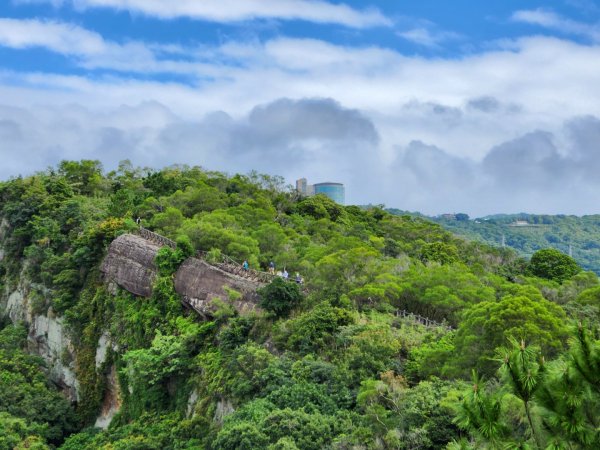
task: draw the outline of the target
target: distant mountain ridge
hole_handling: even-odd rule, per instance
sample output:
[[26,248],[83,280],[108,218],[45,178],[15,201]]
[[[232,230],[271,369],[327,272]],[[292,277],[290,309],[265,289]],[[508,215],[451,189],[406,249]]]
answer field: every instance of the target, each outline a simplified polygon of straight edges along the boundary
[[399,215],[408,215],[424,217],[437,223],[457,235],[468,239],[482,242],[499,247],[503,245],[514,249],[521,255],[528,258],[536,251],[542,248],[555,248],[574,257],[582,267],[600,274],[600,214],[583,216],[563,215],[540,215],[524,213],[512,214],[496,214],[478,218],[470,218],[465,214],[445,214],[434,217],[425,216],[419,213],[409,212],[391,208],[386,211]]

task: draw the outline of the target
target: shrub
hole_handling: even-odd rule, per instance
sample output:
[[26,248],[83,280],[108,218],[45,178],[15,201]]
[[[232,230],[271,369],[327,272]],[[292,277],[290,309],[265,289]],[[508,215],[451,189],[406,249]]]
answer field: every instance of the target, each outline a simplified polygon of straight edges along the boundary
[[292,309],[300,303],[303,297],[301,292],[297,283],[293,282],[288,282],[278,277],[268,285],[258,290],[261,300],[261,307],[279,317],[287,317]]

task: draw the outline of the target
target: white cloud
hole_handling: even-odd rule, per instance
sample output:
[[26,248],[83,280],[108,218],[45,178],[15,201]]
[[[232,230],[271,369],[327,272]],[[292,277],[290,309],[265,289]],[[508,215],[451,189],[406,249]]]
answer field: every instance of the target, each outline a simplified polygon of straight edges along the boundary
[[317,0],[168,0],[16,0],[21,3],[34,3],[47,2],[56,6],[71,2],[77,9],[100,8],[108,8],[151,16],[163,19],[172,19],[184,17],[201,20],[225,23],[259,19],[301,20],[319,23],[332,23],[354,28],[365,28],[379,26],[392,26],[391,21],[374,8],[358,10],[341,3],[333,3]]
[[108,46],[100,35],[77,26],[60,22],[23,19],[0,18],[0,45],[18,49],[33,47],[43,47],[59,53],[75,55],[92,55],[104,53],[108,50]]
[[0,18],[0,46],[21,49],[38,47],[70,57],[76,65],[90,69],[109,69],[123,72],[184,74],[197,77],[226,77],[236,72],[258,67],[275,68],[286,71],[307,70],[330,70],[336,66],[359,71],[363,68],[373,69],[375,65],[383,68],[392,60],[397,59],[399,55],[393,51],[374,47],[362,49],[341,47],[314,39],[298,39],[278,38],[265,43],[255,42],[226,42],[219,46],[184,47],[180,45],[148,43],[139,41],[129,41],[122,43],[106,40],[98,33],[70,23],[33,19]]
[[107,167],[115,167],[118,161],[127,158],[140,165],[159,167],[176,163],[200,164],[212,169],[247,172],[252,168],[293,177],[302,174],[326,177],[333,166],[337,176],[347,181],[365,172],[371,162],[364,149],[375,149],[378,142],[378,135],[371,121],[358,111],[345,108],[330,99],[309,99],[297,100],[282,99],[256,107],[236,119],[223,112],[213,112],[195,120],[185,120],[159,103],[147,102],[132,107],[124,106],[102,112],[94,111],[79,105],[30,109],[0,106],[0,153],[6,162],[0,169],[0,178],[40,170],[63,159],[99,158]]
[[433,30],[426,27],[418,27],[397,33],[398,36],[419,45],[430,48],[438,48],[444,42],[457,39],[460,37],[457,33]]
[[47,49],[73,59],[76,64],[87,69],[108,69],[127,72],[192,74],[214,75],[214,66],[207,66],[202,60],[192,61],[188,59],[172,59],[183,56],[187,58],[186,50],[178,46],[129,41],[122,44],[104,39],[100,34],[73,24],[47,20],[0,18],[0,46],[18,49],[24,49],[36,47]]
[[567,18],[548,10],[539,8],[534,10],[524,10],[516,11],[512,16],[512,20],[532,24],[559,31],[563,33],[582,36],[586,37],[595,42],[600,42],[600,26],[596,25],[592,25]]
[[[551,38],[538,37],[517,40],[507,49],[501,48],[457,60],[406,57],[390,49],[375,47],[349,48],[315,40],[280,38],[261,43],[230,43],[189,53],[192,59],[185,68],[199,77],[189,85],[173,82],[138,80],[133,77],[79,77],[38,73],[0,73],[0,97],[5,103],[21,105],[33,102],[49,104],[82,103],[95,107],[109,108],[122,103],[135,104],[148,100],[156,100],[188,118],[215,110],[224,110],[234,116],[255,106],[282,97],[301,98],[322,97],[335,98],[347,106],[367,111],[383,128],[390,141],[404,145],[413,140],[420,140],[444,148],[452,153],[480,159],[487,148],[502,140],[537,128],[555,129],[568,117],[583,114],[600,115],[600,87],[596,81],[600,69],[600,48]],[[472,100],[490,97],[508,105],[490,113],[473,106]],[[457,119],[443,111],[466,106],[468,113]],[[100,64],[101,58],[97,55],[85,64]],[[136,60],[123,58],[123,64],[131,66]]]
[[[111,164],[126,157],[141,165],[183,162],[229,171],[257,169],[287,176],[338,179],[347,183],[349,198],[356,203],[382,202],[391,206],[433,213],[449,210],[477,213],[526,210],[538,212],[593,212],[600,188],[589,180],[599,165],[591,155],[596,147],[581,144],[599,136],[594,118],[600,116],[600,47],[545,37],[531,37],[457,59],[408,57],[390,49],[371,46],[352,48],[315,40],[279,38],[263,42],[228,42],[220,46],[193,49],[144,45],[152,52],[153,64],[168,64],[156,54],[171,58],[182,52],[188,56],[188,73],[199,74],[190,84],[124,76],[73,76],[42,73],[0,72],[0,100],[9,108],[0,118],[1,177],[43,167],[60,158],[97,157]],[[305,139],[301,133],[326,125],[335,117],[352,117],[348,110],[357,112],[371,124],[380,140],[357,140],[342,133],[340,139],[328,139],[324,131]],[[520,154],[530,148],[538,152],[522,155],[533,170],[532,178],[546,182],[547,194],[529,184],[505,184],[495,173],[524,176],[502,156]],[[259,112],[265,110],[274,118],[315,116],[317,122],[304,120],[299,129],[276,124],[291,139],[282,141],[282,134],[269,135],[269,120],[253,121]],[[305,102],[287,109],[274,102],[281,98],[301,99],[332,98],[344,106],[324,110],[342,112],[321,116]],[[106,52],[74,57],[83,64],[100,64]],[[585,114],[593,118],[578,122],[565,131],[565,123]],[[552,180],[560,180],[561,191],[553,188]],[[293,156],[294,164],[279,163]],[[559,170],[562,163],[570,170]]]
[[416,210],[432,214],[443,212],[465,212],[479,216],[501,212],[514,213],[525,211],[535,213],[589,214],[598,212],[596,199],[600,192],[600,184],[596,175],[600,162],[598,146],[590,141],[600,136],[600,118],[587,116],[573,118],[565,123],[556,133],[534,130],[510,140],[502,142],[487,151],[485,158],[479,162],[452,155],[440,148],[415,141],[399,149],[398,157],[391,165],[395,178],[397,201],[391,204],[410,210]]

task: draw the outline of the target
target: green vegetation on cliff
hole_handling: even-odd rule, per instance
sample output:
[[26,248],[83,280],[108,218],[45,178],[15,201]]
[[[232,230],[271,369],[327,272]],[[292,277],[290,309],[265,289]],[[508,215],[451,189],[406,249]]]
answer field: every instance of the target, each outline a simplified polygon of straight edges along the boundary
[[[0,448],[56,446],[66,449],[370,449],[498,448],[515,443],[541,449],[559,442],[565,448],[598,448],[599,428],[589,413],[598,403],[597,366],[600,284],[595,273],[581,272],[572,261],[540,252],[530,265],[513,251],[459,239],[436,224],[420,218],[393,215],[379,208],[343,207],[322,196],[302,198],[284,186],[281,178],[255,174],[231,176],[194,167],[171,167],[160,170],[140,169],[123,162],[118,170],[105,174],[97,161],[63,162],[56,169],[0,183],[1,316],[13,291],[25,291],[33,314],[62,315],[75,350],[73,365],[79,384],[79,400],[71,406],[59,401],[53,409],[37,411],[33,405],[15,408],[9,392],[0,391]],[[265,272],[271,261],[294,276],[298,271],[305,280],[303,287],[279,279],[259,291],[264,311],[240,315],[233,306],[240,295],[233,291],[208,321],[182,306],[172,276],[184,259],[197,250],[226,255]],[[179,242],[176,250],[162,248],[155,261],[159,270],[151,297],[141,298],[102,282],[98,269],[109,243],[120,234],[135,231],[137,217],[145,227]],[[29,378],[20,378],[18,361],[25,357],[21,350],[12,350],[3,369],[18,384],[40,374],[40,364],[28,362]],[[91,428],[109,399],[119,410],[106,431]],[[401,309],[445,325],[428,327],[397,313]],[[98,341],[108,336],[105,358],[98,360]],[[39,396],[57,396],[50,386],[40,382]],[[561,428],[572,422],[579,427],[561,434]],[[574,405],[563,399],[573,386]],[[18,333],[9,325],[1,333]],[[477,372],[474,391],[470,375]],[[541,354],[551,363],[539,364]]]
[[0,449],[11,449],[20,445],[24,448],[48,448],[44,443],[55,444],[62,442],[63,438],[77,429],[75,415],[69,403],[51,386],[44,373],[44,364],[40,358],[26,353],[26,339],[27,333],[25,327],[8,325],[0,331]]

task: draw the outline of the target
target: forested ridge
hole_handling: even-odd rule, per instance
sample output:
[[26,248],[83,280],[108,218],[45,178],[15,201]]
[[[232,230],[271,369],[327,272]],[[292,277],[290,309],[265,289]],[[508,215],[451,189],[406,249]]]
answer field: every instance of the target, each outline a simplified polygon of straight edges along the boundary
[[[301,198],[278,177],[258,174],[230,175],[197,167],[173,166],[158,170],[134,167],[126,161],[107,174],[97,161],[66,161],[44,172],[0,182],[0,431],[0,449],[398,449],[475,448],[600,449],[600,388],[600,280],[563,253],[552,249],[538,251],[527,261],[512,250],[465,240],[420,217],[392,214],[379,207],[340,206],[323,196]],[[201,250],[216,259],[222,254],[266,272],[271,261],[291,274],[291,282],[279,278],[259,290],[262,311],[241,315],[233,308],[240,295],[234,290],[207,321],[184,307],[173,286],[173,275],[182,261]],[[5,310],[13,292],[25,284],[33,315],[63,318],[75,351],[72,362],[65,351],[64,364],[73,366],[78,382],[78,402],[69,403],[48,379],[44,361],[28,353],[27,325],[10,322]],[[177,242],[177,249],[163,248],[156,257],[158,272],[150,298],[137,297],[102,280],[99,267],[113,238],[137,230],[136,218],[145,227]],[[119,410],[106,431],[93,427],[108,389],[108,376],[114,368],[119,389]],[[428,328],[396,313],[401,309],[450,326]],[[106,335],[111,342],[104,359],[98,364],[98,341]],[[305,280],[301,286],[292,280],[297,271]]]
[[520,255],[529,258],[536,251],[545,248],[555,248],[565,253],[571,252],[573,257],[585,269],[600,274],[600,215],[587,215],[582,217],[566,215],[511,214],[513,215],[498,215],[477,219],[465,220],[447,219],[443,217],[431,218],[454,234],[473,240],[477,240],[495,246],[501,246],[503,242],[505,246],[515,249]]

